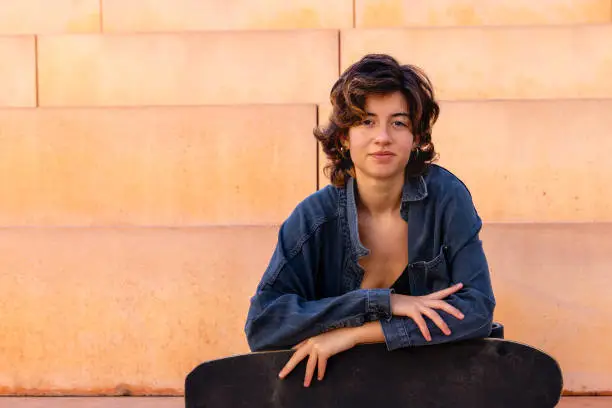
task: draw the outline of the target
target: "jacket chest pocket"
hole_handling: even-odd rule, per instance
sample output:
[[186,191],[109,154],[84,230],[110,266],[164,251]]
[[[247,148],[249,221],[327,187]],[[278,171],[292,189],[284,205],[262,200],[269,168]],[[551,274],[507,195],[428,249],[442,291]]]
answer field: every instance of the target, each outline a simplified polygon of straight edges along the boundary
[[450,269],[447,263],[446,255],[447,247],[443,245],[437,255],[429,261],[421,261],[413,264],[414,271],[418,273],[415,277],[416,288],[414,295],[418,296],[427,294],[444,289],[449,287],[450,283]]

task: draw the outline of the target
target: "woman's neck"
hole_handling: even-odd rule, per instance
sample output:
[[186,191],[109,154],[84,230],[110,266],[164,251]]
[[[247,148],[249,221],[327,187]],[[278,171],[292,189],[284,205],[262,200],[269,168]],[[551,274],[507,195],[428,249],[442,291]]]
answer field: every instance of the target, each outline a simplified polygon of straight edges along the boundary
[[399,209],[401,205],[401,200],[404,181],[403,173],[400,177],[382,180],[365,177],[357,177],[355,181],[357,185],[358,195],[358,208],[373,217],[384,216],[396,213]]

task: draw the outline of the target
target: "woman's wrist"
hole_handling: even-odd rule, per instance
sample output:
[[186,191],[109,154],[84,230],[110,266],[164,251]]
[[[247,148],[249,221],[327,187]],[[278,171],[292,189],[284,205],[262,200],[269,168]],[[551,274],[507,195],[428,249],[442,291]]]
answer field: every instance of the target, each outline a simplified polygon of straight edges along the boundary
[[372,322],[368,322],[361,326],[354,329],[355,340],[355,344],[380,343],[385,341],[384,334],[381,323],[378,321],[374,321]]

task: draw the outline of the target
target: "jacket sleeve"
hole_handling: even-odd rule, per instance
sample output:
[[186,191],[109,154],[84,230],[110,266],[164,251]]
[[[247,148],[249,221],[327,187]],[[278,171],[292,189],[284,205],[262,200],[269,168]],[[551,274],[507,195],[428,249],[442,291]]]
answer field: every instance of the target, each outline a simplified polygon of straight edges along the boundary
[[475,210],[470,194],[462,183],[453,189],[454,193],[442,208],[444,209],[443,221],[447,268],[450,275],[450,285],[461,282],[464,286],[461,290],[443,300],[460,310],[464,314],[464,318],[460,320],[442,310],[436,310],[452,332],[448,337],[429,318],[424,317],[431,335],[431,341],[427,342],[416,324],[411,318],[394,316],[389,319],[380,320],[388,350],[405,347],[438,344],[473,338],[487,337],[491,333],[495,300],[487,261],[479,235],[483,223]]
[[317,226],[301,227],[294,217],[281,225],[275,250],[254,295],[251,299],[245,329],[248,344],[252,351],[288,349],[306,339],[335,328],[359,326],[366,322],[390,317],[390,289],[357,290],[335,297],[329,297],[320,299],[316,297],[316,276],[319,271],[318,247]]

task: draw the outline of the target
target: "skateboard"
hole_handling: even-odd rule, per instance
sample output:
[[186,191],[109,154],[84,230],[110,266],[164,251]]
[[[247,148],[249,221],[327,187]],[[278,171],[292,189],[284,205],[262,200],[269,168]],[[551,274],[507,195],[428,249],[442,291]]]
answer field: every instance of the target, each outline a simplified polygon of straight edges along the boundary
[[308,389],[303,386],[306,358],[284,379],[276,377],[294,351],[290,350],[253,353],[229,357],[202,363],[188,374],[185,381],[185,408],[240,408],[244,407],[305,408],[323,407],[352,408],[439,407],[468,408],[544,408],[556,406],[560,400],[563,384],[561,369],[555,359],[542,351],[522,343],[496,338],[482,338],[449,343],[388,351],[383,343],[360,345],[330,358],[324,379],[318,382],[316,375]]

